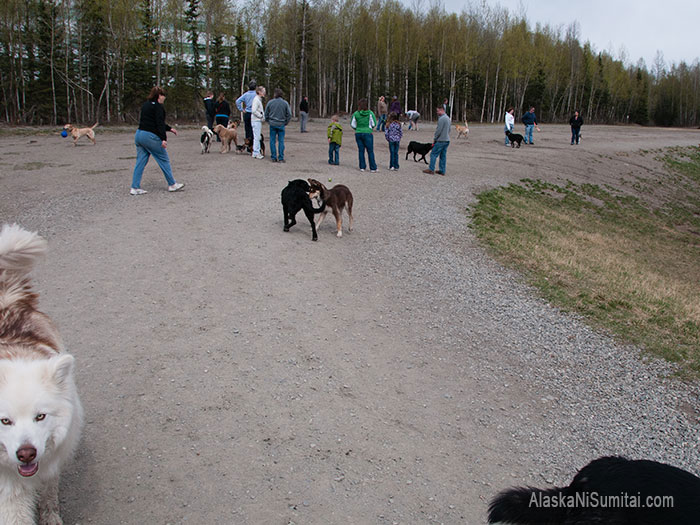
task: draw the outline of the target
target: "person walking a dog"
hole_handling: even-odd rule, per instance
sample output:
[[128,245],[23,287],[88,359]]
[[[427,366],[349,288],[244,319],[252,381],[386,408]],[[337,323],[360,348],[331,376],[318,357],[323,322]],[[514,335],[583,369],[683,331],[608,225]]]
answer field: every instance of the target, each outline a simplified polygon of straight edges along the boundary
[[580,135],[580,129],[583,124],[583,120],[580,115],[578,110],[576,110],[570,120],[570,124],[572,133],[571,140],[571,145],[579,145]]
[[[248,86],[248,90],[239,97],[235,102],[238,109],[243,115],[245,135],[249,145],[252,145],[254,140],[251,119],[252,106],[256,93],[257,84],[253,79]],[[252,154],[252,147],[249,146],[248,152]]]
[[329,157],[328,163],[331,165],[339,165],[339,151],[341,147],[343,130],[339,122],[339,118],[337,114],[334,114],[331,118],[331,122],[328,127],[327,133],[329,145],[328,153]]
[[392,112],[389,116],[388,126],[386,127],[385,134],[386,140],[388,141],[390,154],[390,164],[389,171],[395,171],[399,170],[399,155],[398,155],[400,143],[402,136],[402,125],[397,114]]
[[141,181],[144,169],[151,155],[155,158],[163,173],[168,184],[168,191],[173,192],[178,191],[184,187],[185,183],[177,183],[172,174],[172,170],[167,150],[167,139],[166,132],[170,131],[177,136],[177,130],[169,126],[165,121],[166,114],[163,105],[166,95],[161,87],[156,86],[151,89],[148,99],[142,106],[140,114],[139,125],[135,135],[135,143],[137,150],[136,164],[133,173],[130,195],[145,195],[147,191],[140,188]]
[[504,127],[505,139],[505,146],[509,146],[509,141],[508,134],[513,132],[515,122],[514,113],[514,109],[511,105],[507,110],[505,114],[505,123]]
[[[279,88],[275,88],[274,93],[274,98],[265,106],[264,119],[269,123],[269,130],[270,152],[272,162],[278,162],[285,163],[284,157],[285,143],[284,145],[285,129],[292,116],[290,107],[287,101],[283,97],[283,91]],[[276,147],[278,142],[280,147]]]
[[308,98],[307,96],[303,96],[299,106],[300,112],[300,132],[303,133],[307,132],[306,125],[307,127],[309,109]]
[[525,127],[524,144],[534,144],[533,137],[533,129],[535,128],[540,131],[535,113],[535,107],[530,107],[529,111],[524,114],[521,118],[522,123],[526,126]]
[[266,96],[266,90],[264,86],[257,86],[256,91],[256,95],[252,102],[251,115],[251,123],[253,130],[253,136],[254,140],[253,145],[253,158],[260,159],[265,158],[260,152],[260,148],[262,127],[262,123],[265,119],[262,99]]
[[377,107],[378,111],[378,118],[379,120],[377,124],[376,131],[386,131],[386,123],[387,119],[388,107],[384,96],[379,96]]
[[212,129],[213,128],[216,111],[215,110],[214,96],[213,91],[209,90],[203,100],[204,104],[207,123],[207,128]]
[[[449,135],[451,127],[451,121],[449,117],[445,112],[444,106],[437,106],[438,119],[437,126],[434,136],[434,144],[430,156],[430,161],[428,169],[423,170],[424,173],[446,175],[446,152],[450,142]],[[439,156],[439,169],[435,172],[435,162]]]
[[369,162],[370,171],[373,173],[377,172],[377,166],[375,161],[373,145],[373,137],[372,133],[377,121],[375,114],[368,108],[368,101],[365,97],[358,101],[358,109],[352,116],[351,126],[355,131],[355,137],[358,148],[359,166],[361,172],[364,172],[366,168],[365,156],[364,154],[366,149]]

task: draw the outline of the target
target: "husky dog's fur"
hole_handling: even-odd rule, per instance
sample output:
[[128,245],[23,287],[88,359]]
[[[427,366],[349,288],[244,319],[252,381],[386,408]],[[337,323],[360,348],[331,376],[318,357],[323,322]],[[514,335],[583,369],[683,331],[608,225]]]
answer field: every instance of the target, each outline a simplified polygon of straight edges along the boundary
[[49,317],[37,310],[38,295],[32,291],[28,274],[37,258],[46,251],[46,242],[39,236],[16,225],[4,225],[0,231],[0,524],[27,525],[35,523],[56,525],[61,523],[58,499],[58,484],[61,467],[73,455],[79,440],[83,414],[73,378],[74,358],[65,352],[57,330]]

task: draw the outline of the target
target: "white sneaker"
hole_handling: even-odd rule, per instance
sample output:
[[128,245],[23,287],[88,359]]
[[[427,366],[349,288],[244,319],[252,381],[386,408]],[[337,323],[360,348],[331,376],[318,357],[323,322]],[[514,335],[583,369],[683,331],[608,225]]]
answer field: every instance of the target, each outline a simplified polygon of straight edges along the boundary
[[179,191],[181,189],[186,185],[183,183],[176,183],[168,187],[168,191],[173,192]]
[[360,172],[365,172],[365,169],[362,169],[361,167]]
[[393,171],[396,169],[393,167],[388,168],[391,170],[389,171]]
[[264,157],[263,155],[259,154],[257,155],[253,155],[253,158],[259,159],[263,159]]
[[130,191],[130,195],[142,195],[147,193],[147,191],[139,188],[131,188]]
[[377,169],[373,169],[375,170],[371,170],[371,173],[375,173],[379,170]]

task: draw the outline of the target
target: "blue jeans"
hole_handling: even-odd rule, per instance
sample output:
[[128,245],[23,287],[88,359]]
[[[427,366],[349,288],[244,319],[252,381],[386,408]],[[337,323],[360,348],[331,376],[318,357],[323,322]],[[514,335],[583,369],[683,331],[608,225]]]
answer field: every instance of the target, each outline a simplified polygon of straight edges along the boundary
[[505,140],[505,145],[507,146],[509,145],[508,132],[512,132],[512,129],[507,126],[504,126]]
[[529,125],[525,125],[525,131],[524,142],[527,144],[533,144],[533,134],[534,124],[527,124]]
[[175,184],[176,182],[173,176],[168,154],[166,149],[162,145],[162,139],[153,133],[141,130],[137,130],[135,136],[135,142],[137,150],[137,155],[136,164],[133,173],[131,188],[139,189],[144,169],[151,155],[155,158],[163,173],[169,186]]
[[[270,151],[272,160],[284,160],[284,151],[285,147],[284,143],[285,131],[285,126],[274,126],[270,125],[269,129]],[[279,140],[279,155],[278,157],[276,143]]]
[[580,127],[573,127],[571,128],[572,132],[571,144],[579,144]]
[[390,168],[392,167],[398,170],[399,168],[399,148],[400,142],[393,142],[389,141],[390,161]]
[[339,156],[340,144],[335,143],[330,141],[329,146],[328,156],[329,155],[328,163],[332,165],[339,165]]
[[446,169],[446,152],[450,142],[436,142],[433,147],[431,151],[429,169],[434,171],[435,167],[435,162],[439,155],[439,171],[444,174]]
[[366,148],[368,154],[370,171],[371,169],[373,171],[377,169],[373,148],[373,137],[372,133],[355,133],[355,137],[358,148],[359,164],[360,169],[366,169],[365,157],[364,153]]
[[306,130],[308,118],[308,112],[302,111],[300,111],[300,130],[302,133],[308,131]]
[[386,114],[381,114],[380,116],[379,114],[379,119],[376,128],[376,130],[385,131],[386,127],[385,128],[387,116]]

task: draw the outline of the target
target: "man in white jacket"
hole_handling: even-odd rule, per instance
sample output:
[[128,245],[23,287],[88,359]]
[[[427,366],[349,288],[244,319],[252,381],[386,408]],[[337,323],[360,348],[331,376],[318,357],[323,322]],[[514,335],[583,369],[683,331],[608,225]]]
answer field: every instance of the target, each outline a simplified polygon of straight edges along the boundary
[[266,95],[266,90],[264,86],[258,86],[256,89],[256,95],[252,104],[251,119],[251,123],[253,130],[254,139],[253,150],[253,158],[258,159],[264,158],[260,151],[262,124],[264,120],[264,108],[262,100]]

